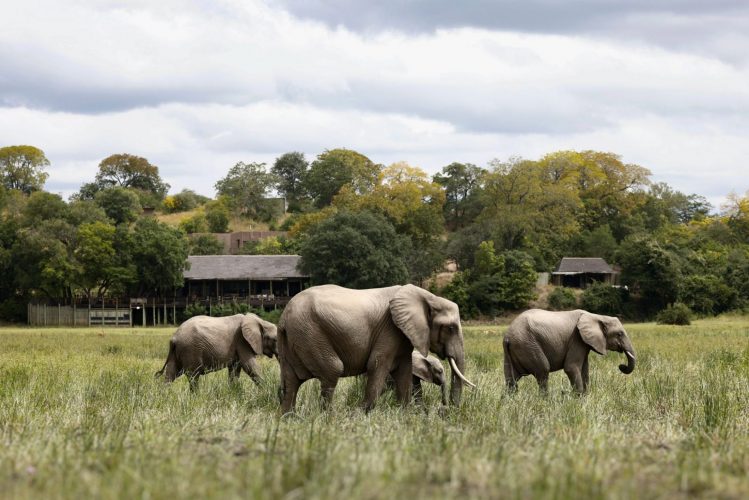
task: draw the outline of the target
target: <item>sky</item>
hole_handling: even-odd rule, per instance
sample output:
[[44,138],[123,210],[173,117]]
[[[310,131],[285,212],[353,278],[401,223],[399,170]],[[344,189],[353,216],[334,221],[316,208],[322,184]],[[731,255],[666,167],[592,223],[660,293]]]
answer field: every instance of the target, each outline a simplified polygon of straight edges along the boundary
[[51,162],[46,189],[68,196],[95,176],[100,161],[113,153],[128,153],[148,158],[175,193],[186,187],[213,197],[215,184],[237,161],[271,163],[285,151],[302,151],[310,161],[323,150],[343,147],[360,151],[379,164],[406,161],[433,174],[455,160],[486,167],[491,160],[518,156],[532,160],[557,150],[607,150],[653,171],[652,181],[665,182],[681,192],[702,194],[717,207],[731,191],[742,195],[749,187],[749,2],[743,0],[379,0],[131,0],[0,0],[0,145],[30,144],[42,149]]

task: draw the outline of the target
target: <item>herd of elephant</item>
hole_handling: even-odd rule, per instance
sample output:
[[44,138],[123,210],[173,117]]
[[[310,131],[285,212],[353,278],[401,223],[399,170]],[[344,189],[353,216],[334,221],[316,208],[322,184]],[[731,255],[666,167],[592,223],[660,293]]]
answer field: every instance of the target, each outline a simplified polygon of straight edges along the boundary
[[[164,366],[156,375],[169,382],[183,374],[188,377],[191,389],[196,389],[200,375],[227,367],[231,384],[243,370],[258,384],[260,379],[256,355],[277,356],[280,366],[279,396],[283,414],[294,410],[298,390],[303,382],[314,378],[320,381],[323,406],[329,408],[339,378],[367,374],[363,408],[369,412],[389,379],[394,387],[398,401],[404,405],[421,394],[421,381],[433,382],[442,388],[442,405],[448,405],[448,392],[443,365],[429,351],[448,361],[451,371],[449,401],[459,406],[464,383],[475,387],[465,376],[464,342],[458,306],[453,302],[412,285],[362,290],[347,289],[332,284],[308,288],[292,298],[280,318],[278,327],[252,314],[215,318],[199,315],[184,322],[170,340],[169,352]],[[516,390],[518,379],[526,375],[534,375],[542,392],[546,392],[549,373],[563,368],[576,392],[584,393],[588,386],[588,354],[591,350],[603,355],[609,350],[625,353],[628,364],[618,366],[623,373],[632,373],[635,363],[635,353],[628,335],[617,317],[597,315],[581,310],[554,312],[532,309],[522,313],[510,324],[503,341],[505,382],[509,391]]]

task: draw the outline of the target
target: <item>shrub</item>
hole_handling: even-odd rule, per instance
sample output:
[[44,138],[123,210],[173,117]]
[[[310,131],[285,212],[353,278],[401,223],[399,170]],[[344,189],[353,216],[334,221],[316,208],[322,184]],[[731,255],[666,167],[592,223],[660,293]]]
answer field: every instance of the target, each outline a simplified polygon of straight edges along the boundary
[[621,288],[614,287],[608,284],[602,283],[595,283],[584,290],[581,296],[581,308],[595,313],[614,316],[618,316],[622,314],[623,307],[626,297],[626,290]]
[[673,304],[669,304],[666,308],[659,312],[656,318],[657,324],[684,325],[690,325],[691,310],[685,304],[677,302]]
[[561,287],[557,287],[548,295],[548,304],[550,309],[558,311],[575,309],[577,306],[577,298],[574,292],[568,288]]
[[222,203],[214,203],[206,205],[205,218],[209,231],[215,233],[224,233],[229,232],[229,211]]
[[190,217],[185,219],[180,222],[179,227],[183,231],[188,234],[208,232],[208,225],[206,221],[206,216],[202,213],[198,213]]

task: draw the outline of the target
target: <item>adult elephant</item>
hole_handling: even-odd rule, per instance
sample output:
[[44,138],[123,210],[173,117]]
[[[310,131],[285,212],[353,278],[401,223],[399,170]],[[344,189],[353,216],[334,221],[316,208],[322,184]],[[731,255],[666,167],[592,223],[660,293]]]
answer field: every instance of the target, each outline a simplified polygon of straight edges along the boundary
[[200,375],[227,367],[229,371],[229,379],[230,383],[236,380],[242,370],[249,375],[257,385],[260,381],[259,371],[255,356],[263,354],[269,357],[277,354],[277,329],[275,325],[260,318],[253,314],[237,314],[232,316],[222,317],[196,316],[189,319],[180,325],[171,339],[167,358],[163,367],[155,376],[163,376],[165,381],[171,382],[184,373],[188,376],[191,390],[195,390]]
[[535,377],[542,392],[546,392],[549,372],[564,369],[574,389],[579,393],[584,393],[587,389],[589,379],[588,368],[588,354],[591,349],[601,355],[606,355],[607,350],[622,352],[627,356],[628,364],[618,366],[623,373],[630,374],[635,368],[635,352],[627,334],[618,318],[593,314],[583,310],[553,312],[539,309],[531,309],[520,314],[509,326],[503,341],[505,378],[508,389],[514,392],[519,378],[529,374]]
[[394,379],[397,398],[403,404],[407,404],[411,397],[412,375],[412,350],[416,350],[425,357],[429,350],[450,361],[452,370],[451,401],[459,405],[463,382],[470,384],[461,373],[465,368],[463,337],[458,307],[455,303],[412,285],[361,290],[347,289],[332,284],[309,288],[293,297],[282,314],[279,324],[279,360],[281,367],[281,390],[282,412],[293,411],[299,386],[305,381],[314,378],[320,379],[324,407],[329,407],[339,378],[367,374],[367,380],[363,407],[368,411],[373,408],[389,373]]

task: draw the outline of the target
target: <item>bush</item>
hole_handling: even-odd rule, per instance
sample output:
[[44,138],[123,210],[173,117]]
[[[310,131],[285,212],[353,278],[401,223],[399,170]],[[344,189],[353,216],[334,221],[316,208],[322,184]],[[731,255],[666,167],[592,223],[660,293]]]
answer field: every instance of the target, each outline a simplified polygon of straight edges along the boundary
[[677,302],[673,304],[669,304],[666,308],[659,312],[656,318],[657,324],[684,325],[689,325],[692,312],[685,304]]
[[581,296],[581,307],[586,310],[595,313],[614,316],[618,316],[622,315],[623,305],[626,299],[626,290],[622,288],[618,288],[604,283],[595,283],[584,290]]
[[571,310],[577,308],[577,298],[574,292],[568,288],[561,287],[557,287],[548,295],[548,304],[550,309],[558,311],[565,310]]
[[180,222],[179,227],[181,230],[188,234],[208,232],[208,226],[205,215],[201,213],[197,213],[191,217],[185,219]]
[[229,210],[222,204],[216,203],[206,205],[205,218],[209,231],[215,233],[224,233],[229,232]]

